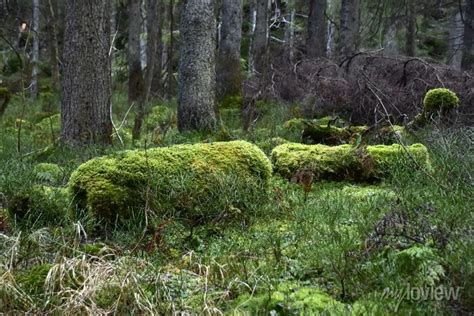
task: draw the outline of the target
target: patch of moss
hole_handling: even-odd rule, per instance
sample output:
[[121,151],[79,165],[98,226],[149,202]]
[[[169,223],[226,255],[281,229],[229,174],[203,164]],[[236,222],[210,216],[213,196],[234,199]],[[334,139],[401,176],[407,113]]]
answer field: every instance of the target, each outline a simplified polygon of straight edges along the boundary
[[20,288],[30,294],[34,295],[38,295],[44,292],[44,287],[47,276],[52,266],[51,264],[42,264],[40,265],[36,265],[27,270],[20,273],[16,278],[17,283],[19,284]]
[[[212,215],[221,205],[212,206],[214,201],[220,200],[225,201],[226,205],[245,209],[250,198],[264,199],[271,178],[272,168],[269,160],[257,146],[242,141],[188,145],[180,145],[164,148],[157,148],[146,151],[127,151],[91,160],[80,166],[71,176],[69,188],[77,204],[105,218],[125,218],[131,215],[131,211],[144,207],[147,198],[152,200],[156,208],[183,211],[187,216],[200,215]],[[246,195],[240,195],[239,190],[244,190]]]
[[[307,168],[311,169],[316,175],[315,179],[346,180],[357,180],[364,181],[385,176],[400,160],[406,156],[405,150],[400,145],[396,144],[389,146],[385,145],[371,146],[364,148],[355,148],[349,145],[332,146],[320,145],[307,145],[292,143],[279,146],[273,150],[271,155],[274,166],[276,172],[287,178],[291,178],[300,170]],[[408,152],[422,167],[429,167],[429,156],[426,147],[420,144],[416,144],[406,148]]]
[[459,107],[459,99],[456,94],[452,91],[448,89],[444,88],[435,88],[437,89],[432,89],[427,92],[424,99],[424,105],[425,111],[430,112],[436,112],[441,111],[442,113],[446,113],[455,108]]
[[238,314],[258,313],[256,314],[270,313],[273,315],[318,315],[324,313],[344,313],[345,305],[339,302],[317,288],[309,287],[303,287],[293,284],[283,283],[278,286],[276,290],[258,294],[253,296],[246,294],[241,296],[237,299],[233,313]]
[[34,186],[21,188],[19,191],[14,193],[8,201],[7,209],[9,213],[10,217],[18,219],[32,218],[42,222],[59,223],[61,219],[65,219],[65,212],[68,208],[69,202],[69,197],[68,190],[64,188],[58,188],[41,185],[32,185]]
[[37,164],[34,168],[33,173],[37,181],[44,182],[49,184],[56,185],[60,183],[63,176],[63,173],[61,169],[57,164],[47,163],[39,163],[41,164]]

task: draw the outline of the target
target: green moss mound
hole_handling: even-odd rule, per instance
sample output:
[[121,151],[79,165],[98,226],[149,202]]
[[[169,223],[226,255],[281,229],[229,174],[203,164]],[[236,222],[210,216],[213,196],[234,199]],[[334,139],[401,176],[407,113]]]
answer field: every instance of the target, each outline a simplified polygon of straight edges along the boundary
[[448,89],[442,88],[435,88],[437,89],[432,89],[427,92],[424,99],[424,105],[425,111],[430,112],[436,112],[440,111],[445,113],[459,106],[459,99],[456,94],[452,91]]
[[311,287],[303,287],[291,284],[283,283],[274,291],[259,294],[252,296],[248,295],[243,295],[236,300],[236,306],[233,311],[234,314],[239,315],[317,315],[326,313],[331,314],[337,313],[343,315],[345,308],[344,304],[337,301],[319,289]]
[[114,155],[97,158],[84,163],[71,175],[69,187],[77,205],[90,211],[104,218],[113,219],[117,217],[124,218],[131,216],[134,210],[143,209],[146,203],[157,213],[169,211],[180,212],[186,217],[214,217],[226,210],[234,209],[249,211],[257,200],[265,199],[272,171],[271,163],[261,150],[256,146],[244,141],[233,141],[157,148],[146,151],[125,151]]
[[276,172],[287,178],[293,178],[301,170],[310,169],[316,175],[315,179],[344,180],[351,180],[366,181],[385,177],[389,174],[391,169],[408,157],[407,152],[422,167],[429,167],[429,157],[427,149],[423,144],[415,144],[404,149],[401,145],[395,144],[390,146],[386,145],[369,146],[361,148],[355,148],[350,145],[331,146],[321,145],[307,145],[291,143],[279,146],[274,149],[271,156],[274,166]]

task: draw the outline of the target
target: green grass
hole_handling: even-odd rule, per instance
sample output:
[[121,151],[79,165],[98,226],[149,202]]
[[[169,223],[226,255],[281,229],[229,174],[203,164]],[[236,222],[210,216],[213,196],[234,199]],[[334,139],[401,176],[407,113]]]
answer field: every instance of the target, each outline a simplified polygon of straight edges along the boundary
[[[260,202],[259,211],[249,216],[191,226],[177,216],[151,216],[144,210],[123,224],[108,225],[89,215],[80,216],[61,189],[66,187],[70,175],[83,161],[119,150],[218,140],[245,139],[260,145],[267,154],[272,149],[268,139],[279,137],[298,142],[299,135],[290,134],[280,126],[292,116],[283,105],[271,105],[248,133],[243,133],[236,122],[236,113],[223,113],[224,130],[213,135],[179,134],[175,128],[146,130],[140,142],[133,144],[124,137],[109,149],[89,148],[80,152],[52,142],[38,144],[34,139],[39,130],[34,123],[22,126],[19,153],[17,117],[32,123],[42,108],[29,104],[27,115],[21,116],[21,100],[16,98],[10,106],[0,127],[0,310],[9,313],[67,313],[168,314],[173,313],[220,314],[268,314],[273,310],[282,315],[303,314],[309,311],[332,314],[402,314],[427,315],[472,311],[474,299],[473,213],[472,150],[468,145],[473,133],[470,129],[444,130],[432,129],[415,136],[429,148],[434,172],[427,173],[402,160],[389,179],[372,185],[337,182],[316,182],[306,198],[302,185],[289,182],[277,176],[273,177],[268,202]],[[385,289],[404,290],[407,286],[430,287],[462,287],[458,300],[400,300],[383,294]],[[114,120],[121,133],[132,127],[133,113],[127,114],[125,95],[114,95]],[[59,165],[60,175],[38,177],[38,163],[53,163]],[[23,214],[10,212],[14,201]],[[173,110],[175,102],[161,104]]]

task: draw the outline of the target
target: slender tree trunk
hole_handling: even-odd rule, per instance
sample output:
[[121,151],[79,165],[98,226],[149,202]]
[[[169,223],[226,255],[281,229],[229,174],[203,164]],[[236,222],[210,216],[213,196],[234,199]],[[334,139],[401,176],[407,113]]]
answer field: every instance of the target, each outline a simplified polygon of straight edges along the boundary
[[307,49],[307,53],[309,58],[326,57],[326,35],[327,31],[325,13],[327,5],[327,0],[311,0],[309,6],[310,4],[310,11],[308,21],[308,30]]
[[387,31],[385,33],[383,45],[384,49],[384,53],[389,56],[395,56],[399,54],[399,50],[397,38],[397,23],[396,21],[392,21],[388,27]]
[[147,49],[146,55],[147,59],[146,64],[147,65],[145,73],[143,94],[140,99],[138,111],[136,116],[133,131],[133,139],[136,140],[139,138],[145,114],[145,106],[148,101],[150,94],[154,71],[156,56],[159,28],[158,13],[159,6],[157,0],[147,0],[147,8],[146,25],[148,37],[147,42]]
[[63,68],[61,95],[61,137],[64,142],[75,145],[104,144],[111,144],[112,125],[110,114],[111,82],[111,70],[109,54],[110,44],[110,0],[97,1],[93,0],[65,0],[65,22],[66,20],[64,43]]
[[178,82],[178,127],[180,131],[192,130],[205,131],[209,131],[214,130],[217,126],[217,122],[215,110],[216,85],[215,62],[215,53],[216,39],[215,35],[216,23],[213,0],[202,0],[198,1],[188,0],[183,3],[180,27],[180,52]]
[[263,73],[266,66],[267,57],[268,35],[268,0],[256,0],[256,22],[253,40],[252,44],[252,48],[253,70],[261,75]]
[[248,50],[248,62],[247,66],[248,68],[248,72],[251,73],[254,71],[254,67],[253,69],[254,62],[252,52],[253,42],[256,26],[256,19],[257,15],[256,8],[256,0],[249,0],[249,9],[250,25],[248,33],[249,38],[250,38]]
[[453,67],[457,69],[461,69],[461,65],[463,53],[463,39],[464,27],[461,14],[457,9],[453,15],[450,22],[449,39],[448,41],[449,43],[448,64]]
[[156,47],[154,72],[152,80],[151,89],[151,93],[154,97],[158,96],[162,96],[163,90],[163,80],[162,76],[163,66],[163,56],[164,46],[162,38],[163,33],[164,17],[165,17],[164,10],[165,9],[163,1],[158,1],[158,10],[157,17],[158,21],[154,23],[153,27],[157,27],[158,31],[156,37],[157,42]]
[[[288,56],[290,63],[293,63],[294,59],[295,36],[295,21],[296,13],[295,4],[295,0],[287,1],[287,10],[290,13],[287,19],[288,22],[285,31],[285,38],[286,48]],[[281,7],[276,7],[278,8],[275,13],[275,15],[281,15]]]
[[416,17],[414,5],[415,5],[413,1],[408,1],[407,15],[406,38],[406,43],[405,43],[407,56],[415,56],[416,54],[416,46],[415,42],[416,28]]
[[241,55],[242,21],[243,17],[243,0],[224,0],[222,8],[222,19],[221,38],[218,55],[217,64],[217,86],[218,96],[221,100],[229,96],[240,95],[242,92],[242,77],[240,61]]
[[340,18],[341,16],[340,31],[340,54],[343,56],[349,56],[355,53],[358,49],[359,44],[360,12],[360,0],[342,0],[341,5]]
[[32,27],[33,37],[32,60],[32,67],[31,90],[31,98],[36,99],[38,95],[38,85],[39,63],[39,37],[40,25],[39,27],[40,21],[40,0],[33,0],[33,20]]
[[141,14],[141,0],[128,0],[129,27],[128,44],[128,62],[129,72],[128,95],[129,104],[139,101],[143,93],[143,76],[141,64],[141,49],[140,44],[141,22],[142,19]]
[[169,100],[173,95],[172,91],[173,89],[174,75],[173,65],[174,43],[174,0],[170,0],[168,8],[169,30],[170,34],[170,38],[167,51],[167,65],[166,69],[167,75],[167,85],[166,96]]
[[59,52],[57,34],[57,17],[55,8],[53,5],[52,0],[48,0],[47,6],[48,25],[49,33],[50,31],[49,38],[49,45],[50,59],[52,78],[52,88],[55,92],[59,87],[59,81],[60,79],[58,63]]
[[474,0],[466,0],[466,8],[464,16],[464,33],[463,40],[464,46],[462,62],[462,70],[473,70],[474,66]]

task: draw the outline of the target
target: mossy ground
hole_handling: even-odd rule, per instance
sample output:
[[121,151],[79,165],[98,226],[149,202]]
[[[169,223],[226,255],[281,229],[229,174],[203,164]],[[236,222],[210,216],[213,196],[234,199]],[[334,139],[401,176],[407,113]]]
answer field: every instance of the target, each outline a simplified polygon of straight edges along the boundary
[[[125,150],[149,150],[153,147],[221,141],[244,140],[259,145],[268,156],[275,146],[300,141],[301,134],[287,129],[282,125],[293,116],[283,105],[270,105],[263,116],[245,133],[241,130],[235,111],[221,111],[224,130],[213,135],[179,134],[173,126],[161,129],[147,129],[141,140],[133,144],[123,137],[110,148],[89,148],[79,151],[61,146],[50,136],[42,144],[34,141],[39,131],[37,114],[42,112],[41,105],[27,104],[31,111],[23,112],[24,99],[14,97],[5,114],[0,134],[0,310],[13,314],[31,313],[112,314],[279,314],[314,314],[395,315],[399,314],[428,315],[472,311],[474,281],[472,225],[473,194],[471,178],[473,155],[465,147],[471,134],[468,130],[442,131],[434,129],[416,135],[429,151],[431,168],[428,172],[401,158],[388,175],[375,184],[318,180],[307,186],[272,175],[266,197],[254,196],[250,202],[259,209],[245,217],[236,203],[220,204],[226,211],[210,221],[190,223],[178,212],[171,211],[158,217],[154,203],[146,205],[126,221],[111,225],[89,213],[81,215],[71,202],[74,198],[65,189],[73,172],[82,164],[100,156],[114,157]],[[384,294],[384,290],[405,291],[408,286],[463,288],[455,300],[401,300]],[[114,120],[119,134],[124,135],[134,122],[128,115],[125,95],[114,95]],[[222,198],[235,191],[234,198],[249,196],[242,187],[222,187]],[[172,194],[185,192],[186,182],[174,178]],[[133,187],[134,177],[141,176],[133,170],[128,185]],[[107,158],[103,158],[100,170],[108,171]],[[373,154],[383,156],[384,146],[373,150]],[[174,103],[160,104],[174,112]],[[334,163],[339,163],[342,156],[334,154]],[[15,123],[17,119],[24,120],[21,129]],[[207,202],[220,201],[216,195]],[[19,213],[11,211],[16,204]]]

